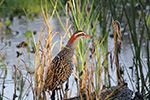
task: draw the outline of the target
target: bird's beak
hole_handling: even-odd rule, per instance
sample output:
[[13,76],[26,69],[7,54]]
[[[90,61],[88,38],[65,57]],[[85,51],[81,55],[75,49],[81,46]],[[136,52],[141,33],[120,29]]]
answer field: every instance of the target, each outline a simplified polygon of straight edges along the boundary
[[92,37],[89,35],[85,34],[85,37]]

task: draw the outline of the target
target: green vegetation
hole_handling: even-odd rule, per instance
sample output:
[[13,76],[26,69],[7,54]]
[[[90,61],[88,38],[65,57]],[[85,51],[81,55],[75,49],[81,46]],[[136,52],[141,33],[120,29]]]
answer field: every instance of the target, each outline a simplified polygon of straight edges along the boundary
[[[24,78],[20,70],[18,70],[19,65],[15,69],[15,76],[14,80],[15,86],[14,95],[13,99],[18,98],[16,97],[17,81],[17,73],[19,73],[20,86],[18,90],[19,90],[20,94],[18,100],[23,98],[24,87],[26,82],[29,82],[31,90],[33,94],[33,99],[37,100],[41,99],[45,99],[49,95],[44,93],[46,92],[42,90],[44,83],[43,81],[44,77],[44,70],[45,66],[51,62],[52,58],[51,52],[56,44],[58,42],[62,45],[62,36],[60,33],[61,40],[52,44],[53,37],[57,34],[60,34],[56,32],[53,36],[52,33],[53,27],[50,27],[49,23],[52,17],[57,17],[64,30],[68,37],[76,30],[82,30],[93,37],[90,39],[81,39],[76,47],[76,54],[74,58],[75,70],[73,74],[75,77],[74,83],[75,82],[79,83],[77,85],[79,93],[78,95],[86,94],[86,98],[91,98],[92,92],[95,91],[96,95],[96,99],[100,99],[99,96],[102,86],[104,85],[109,87],[112,86],[111,80],[114,80],[110,75],[110,70],[116,70],[116,80],[115,78],[116,85],[126,82],[121,71],[122,68],[125,74],[127,72],[127,77],[132,86],[132,90],[141,94],[144,99],[148,99],[150,96],[150,46],[149,42],[150,40],[150,11],[148,7],[150,3],[149,0],[142,1],[130,0],[70,0],[66,1],[62,0],[12,0],[2,0],[0,3],[0,9],[1,15],[3,19],[9,18],[9,20],[7,19],[4,24],[8,27],[11,23],[13,17],[16,16],[21,17],[19,16],[25,15],[28,19],[33,18],[37,16],[42,15],[46,24],[47,33],[43,32],[42,29],[38,38],[38,42],[36,44],[32,30],[25,33],[25,37],[27,37],[28,44],[30,43],[28,38],[32,39],[31,44],[34,49],[35,53],[35,62],[30,65],[34,67],[34,81],[31,77],[30,79]],[[121,49],[123,45],[121,40],[124,39],[124,33],[126,32],[130,33],[128,35],[131,49],[134,57],[132,62],[134,67],[132,68],[136,78],[135,83],[136,83],[136,87],[133,86],[133,80],[128,71],[128,66],[121,66],[119,62],[121,61],[120,56]],[[7,68],[3,61],[4,60],[0,54],[0,62],[2,62],[2,65],[0,65],[2,72],[5,72],[5,77],[3,77],[3,86],[5,83],[5,78],[7,74]],[[110,35],[114,38],[114,50],[108,50],[108,39]],[[64,97],[69,98],[73,90],[72,91],[72,87],[69,91],[62,89]],[[142,47],[147,55],[145,64],[141,56]],[[29,66],[27,66],[25,61],[23,61],[28,73],[27,75],[33,76]],[[0,92],[0,100],[3,99],[4,93],[4,88],[2,88],[2,92]],[[66,17],[66,23],[64,24],[61,19],[62,15]],[[44,45],[40,42],[44,39]],[[139,99],[136,95],[134,99]],[[0,28],[4,25],[0,25]],[[121,32],[121,26],[123,30]],[[147,46],[143,46],[144,43]],[[21,60],[19,58],[18,62]],[[143,70],[146,69],[146,72]],[[47,38],[45,35],[47,34]]]

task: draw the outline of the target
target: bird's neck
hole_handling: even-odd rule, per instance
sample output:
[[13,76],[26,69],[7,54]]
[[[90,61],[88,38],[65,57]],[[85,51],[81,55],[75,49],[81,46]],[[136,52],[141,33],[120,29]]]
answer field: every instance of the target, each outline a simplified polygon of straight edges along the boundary
[[66,46],[67,47],[74,50],[76,45],[74,45],[68,42]]
[[77,44],[79,39],[74,40],[71,44],[69,40],[66,46],[67,47],[72,48],[70,49],[75,49],[76,45]]

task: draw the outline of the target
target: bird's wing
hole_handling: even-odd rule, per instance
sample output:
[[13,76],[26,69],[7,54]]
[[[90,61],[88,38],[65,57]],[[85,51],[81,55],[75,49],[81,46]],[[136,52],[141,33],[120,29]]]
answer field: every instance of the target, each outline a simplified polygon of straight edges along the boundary
[[64,62],[68,62],[66,63],[63,62],[65,61],[60,61],[60,59],[57,55],[53,60],[51,64],[52,65],[48,67],[46,74],[45,84],[45,88],[49,88],[50,91],[51,89],[51,91],[55,89],[57,86],[62,84],[63,83],[68,79],[72,72],[73,68],[72,60],[66,61]]

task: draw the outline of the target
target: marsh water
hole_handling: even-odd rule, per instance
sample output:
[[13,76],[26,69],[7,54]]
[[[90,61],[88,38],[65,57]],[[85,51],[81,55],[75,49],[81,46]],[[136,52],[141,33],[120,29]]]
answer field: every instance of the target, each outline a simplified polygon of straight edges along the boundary
[[[38,40],[38,36],[45,25],[44,21],[42,17],[36,18],[33,20],[28,21],[25,17],[22,16],[19,20],[16,16],[10,26],[10,27],[12,31],[11,34],[0,34],[0,48],[2,55],[3,58],[4,56],[4,62],[6,65],[7,69],[7,73],[5,76],[5,72],[3,67],[2,66],[0,72],[0,90],[2,90],[4,83],[4,99],[8,100],[13,98],[14,88],[14,80],[15,70],[16,66],[19,66],[19,69],[22,73],[24,78],[30,77],[29,76],[29,75],[26,71],[26,67],[25,67],[23,62],[21,61],[17,61],[23,59],[26,63],[28,67],[29,66],[32,71],[34,70],[34,53],[29,53],[26,47],[22,48],[17,48],[16,46],[20,44],[22,41],[26,41],[27,39],[24,34],[28,31],[34,31],[36,32],[35,36],[34,34],[36,42]],[[131,47],[133,43],[129,43],[129,33],[127,30],[123,35],[122,45],[121,52],[119,55],[120,62],[120,66],[126,66],[128,72],[132,77],[132,70],[128,68],[133,67],[133,59],[134,59]],[[50,25],[51,27],[55,26],[54,27],[52,34],[56,32],[60,32],[64,37],[65,33],[58,19],[54,18],[50,21]],[[30,87],[29,81],[25,81],[24,91],[22,95],[23,95],[23,99],[32,100],[32,93]],[[72,74],[69,80],[69,88],[74,87],[72,93],[72,97],[76,96],[77,92],[76,84],[74,81],[74,77]],[[108,52],[110,52],[115,49],[114,48],[114,39],[110,37],[108,37]],[[146,64],[146,62],[145,44],[143,42],[143,46],[141,55],[143,63]],[[60,48],[60,44],[58,43],[57,43],[52,52],[52,57],[53,57],[59,52]],[[123,76],[126,82],[127,82],[130,89],[133,90],[133,88],[129,80],[128,81],[126,70]],[[58,34],[52,39],[52,44],[56,41],[60,41],[60,35]],[[111,77],[115,80],[116,76],[116,73],[111,71],[110,73]],[[63,39],[64,46],[68,40],[67,36]],[[17,52],[21,52],[22,54],[21,56],[17,57]],[[117,85],[117,81],[112,81],[112,85]],[[63,17],[62,20],[65,25],[65,17]],[[18,79],[17,82],[21,81],[19,78],[20,75],[18,75]],[[19,95],[21,91],[17,91],[17,95]],[[4,26],[2,32],[6,29],[5,28]],[[29,46],[31,50],[31,43]],[[2,62],[0,62],[1,67],[2,65]],[[101,34],[98,31],[97,34]],[[145,72],[148,69],[144,69]],[[134,90],[135,88],[135,82],[134,84]],[[4,80],[3,77],[6,76]],[[110,34],[112,33],[110,30]],[[35,76],[31,76],[32,78]],[[18,87],[19,89],[19,85],[18,83]],[[29,40],[32,41],[32,39]]]

